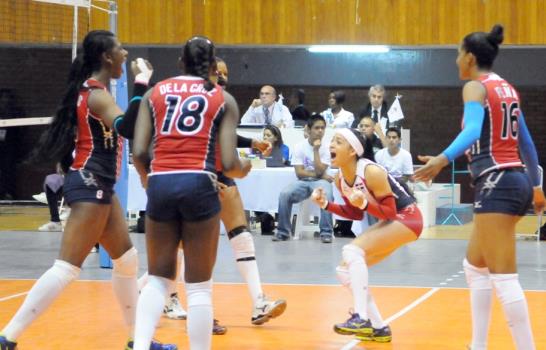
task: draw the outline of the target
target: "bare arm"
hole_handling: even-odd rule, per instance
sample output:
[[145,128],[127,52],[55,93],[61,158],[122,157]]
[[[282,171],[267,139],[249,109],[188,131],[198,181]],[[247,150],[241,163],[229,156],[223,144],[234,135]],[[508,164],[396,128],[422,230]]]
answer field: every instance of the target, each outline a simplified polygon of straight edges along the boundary
[[225,175],[232,178],[242,178],[251,170],[250,161],[242,162],[238,159],[236,150],[237,140],[236,128],[239,120],[239,112],[237,104],[234,98],[227,92],[223,91],[225,103],[225,109],[223,118],[220,125],[219,138],[223,170]]
[[295,168],[296,175],[298,178],[299,179],[313,177],[311,178],[315,178],[318,176],[317,175],[314,171],[310,171],[306,170],[305,169],[303,165],[294,165],[294,170]]
[[133,150],[133,158],[134,164],[144,186],[146,188],[147,180],[147,175],[149,172],[150,158],[149,151],[152,135],[152,121],[149,100],[152,90],[149,90],[143,97],[143,103],[140,104],[134,133]]

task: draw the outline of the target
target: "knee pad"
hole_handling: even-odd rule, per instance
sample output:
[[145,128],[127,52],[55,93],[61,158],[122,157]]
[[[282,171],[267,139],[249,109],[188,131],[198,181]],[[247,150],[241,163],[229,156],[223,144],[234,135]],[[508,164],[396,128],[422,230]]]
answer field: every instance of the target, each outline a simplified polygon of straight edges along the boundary
[[244,226],[239,226],[233,229],[227,233],[230,240],[234,238],[240,234],[245,233],[243,232],[248,232],[248,228],[247,227],[243,225]]
[[187,303],[188,308],[193,306],[212,305],[212,279],[203,282],[193,283],[186,283],[185,288],[186,289]]
[[138,253],[135,247],[133,247],[128,250],[120,257],[112,261],[113,263],[113,273],[119,276],[126,277],[132,277],[137,275],[138,269]]
[[465,274],[467,283],[470,288],[476,290],[483,290],[492,289],[492,285],[490,276],[488,268],[479,268],[469,263],[466,257],[463,261],[463,267]]
[[349,266],[354,263],[361,261],[364,261],[365,257],[365,253],[364,250],[357,246],[352,244],[348,244],[342,247],[342,256],[345,263]]
[[163,277],[153,275],[149,275],[148,280],[148,284],[146,285],[154,288],[159,291],[162,295],[166,297],[171,289],[172,287],[175,283],[174,281]]
[[77,279],[81,271],[79,267],[73,265],[65,261],[57,259],[54,263],[50,270],[59,280],[63,288],[74,280]]
[[239,234],[230,239],[231,244],[237,261],[246,261],[255,260],[255,248],[253,238],[251,234],[247,231]]
[[342,285],[348,288],[350,288],[351,285],[350,278],[348,270],[346,266],[337,266],[336,269],[336,274],[337,278]]
[[502,304],[504,305],[516,302],[525,299],[524,294],[518,279],[518,274],[491,274],[491,279],[495,288],[496,294]]

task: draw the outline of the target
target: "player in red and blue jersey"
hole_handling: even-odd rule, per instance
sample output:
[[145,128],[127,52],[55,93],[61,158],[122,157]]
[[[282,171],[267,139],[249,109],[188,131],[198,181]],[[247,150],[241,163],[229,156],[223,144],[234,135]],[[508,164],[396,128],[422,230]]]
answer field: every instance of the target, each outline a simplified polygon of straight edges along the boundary
[[[83,40],[83,52],[73,62],[69,76],[68,87],[56,115],[37,147],[34,158],[65,163],[75,146],[75,158],[65,176],[64,197],[72,209],[64,231],[59,256],[52,267],[38,279],[15,316],[2,331],[0,337],[0,350],[16,349],[16,338],[57,298],[67,285],[78,277],[83,262],[97,241],[102,245],[113,259],[112,284],[130,334],[125,350],[131,350],[138,292],[136,282],[138,266],[138,255],[129,237],[124,214],[113,188],[119,167],[121,151],[121,139],[117,132],[130,137],[133,128],[139,103],[138,93],[146,90],[148,81],[151,76],[151,66],[141,59],[131,64],[135,79],[134,97],[127,112],[123,114],[106,88],[111,79],[120,79],[127,53],[113,34],[107,31],[98,30],[89,32]],[[155,350],[175,350],[176,346],[164,345],[154,342],[146,349]]]
[[369,290],[368,267],[377,264],[403,245],[415,241],[421,233],[423,224],[421,214],[413,198],[402,184],[395,179],[382,167],[373,161],[373,147],[370,140],[365,139],[357,130],[343,128],[337,130],[329,147],[333,166],[339,167],[339,172],[336,176],[335,183],[345,203],[339,204],[328,201],[323,188],[313,190],[312,199],[323,209],[352,220],[361,220],[366,211],[380,220],[354,239],[351,243],[344,246],[342,252],[343,262],[336,270],[338,278],[352,293],[354,310],[348,320],[334,325],[334,331],[340,334],[353,335],[362,340],[370,340],[380,342],[390,342],[392,338],[391,329],[383,320]]
[[415,173],[416,180],[430,181],[447,164],[466,152],[468,156],[471,175],[475,188],[474,211],[474,227],[463,264],[471,295],[472,321],[472,350],[487,349],[487,337],[491,308],[492,289],[494,288],[503,308],[517,349],[535,349],[526,300],[518,278],[515,254],[515,226],[534,201],[535,213],[542,215],[545,202],[538,166],[537,153],[524,119],[517,91],[506,81],[491,71],[493,63],[503,39],[503,26],[495,25],[490,33],[476,32],[467,35],[460,46],[457,61],[460,78],[468,81],[463,88],[464,111],[463,129],[449,147],[436,157],[419,156],[426,164]]
[[[144,95],[136,125],[133,151],[135,166],[147,191],[146,228],[149,278],[139,297],[135,335],[135,350],[147,349],[151,341],[168,292],[175,282],[178,246],[182,243],[184,248],[185,278],[188,309],[187,324],[190,348],[210,349],[213,322],[212,301],[212,270],[215,262],[219,233],[219,216],[220,208],[216,180],[215,156],[216,142],[220,143],[223,171],[230,177],[244,177],[250,169],[250,162],[240,162],[236,153],[236,128],[239,118],[238,107],[233,97],[219,86],[212,83],[209,78],[215,70],[214,44],[206,37],[193,37],[185,43],[181,60],[185,74],[162,81]],[[153,137],[153,160],[148,153]]]

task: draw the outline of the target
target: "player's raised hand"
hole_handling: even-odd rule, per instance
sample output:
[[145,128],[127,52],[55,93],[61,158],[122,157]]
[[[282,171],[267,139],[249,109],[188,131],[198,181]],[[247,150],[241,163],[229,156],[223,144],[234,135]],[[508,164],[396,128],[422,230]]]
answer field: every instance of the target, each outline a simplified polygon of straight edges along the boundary
[[137,58],[131,62],[131,68],[132,72],[135,77],[135,83],[140,83],[146,85],[148,85],[150,79],[153,73],[153,67],[150,62],[142,58]]
[[352,192],[348,197],[349,201],[354,207],[361,208],[365,208],[368,202],[366,198],[366,197],[365,193],[360,190],[357,189],[352,191]]
[[262,155],[266,157],[270,155],[272,150],[272,146],[271,142],[267,141],[261,141],[256,139],[252,139],[252,147],[253,149],[257,149]]

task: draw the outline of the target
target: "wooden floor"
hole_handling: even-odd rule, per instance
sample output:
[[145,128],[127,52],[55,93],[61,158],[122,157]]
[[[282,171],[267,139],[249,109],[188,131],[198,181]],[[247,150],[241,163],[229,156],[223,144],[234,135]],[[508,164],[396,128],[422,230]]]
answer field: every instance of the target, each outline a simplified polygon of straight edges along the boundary
[[[464,349],[470,338],[468,291],[464,289],[374,287],[370,288],[385,319],[392,318],[393,342],[389,344],[378,344],[367,342],[359,342],[348,336],[337,335],[332,330],[332,324],[346,319],[351,300],[347,290],[339,286],[265,285],[266,292],[273,296],[283,296],[288,302],[288,307],[284,315],[261,326],[250,325],[250,300],[245,285],[229,284],[216,284],[214,288],[215,317],[229,327],[226,335],[213,337],[213,349],[267,350],[272,349],[426,349]],[[42,317],[35,322],[19,339],[19,350],[89,349],[122,350],[126,339],[123,322],[115,301],[110,283],[103,281],[79,281],[72,284]],[[9,297],[28,291],[34,281],[0,280],[0,324],[5,324],[16,311],[25,296]],[[538,349],[546,349],[546,314],[540,311],[546,309],[546,293],[530,291],[526,292]],[[495,300],[492,318],[489,350],[515,349],[499,305]],[[174,342],[182,349],[188,349],[188,341],[185,332],[185,321],[176,321],[162,318],[156,337],[165,342]],[[409,306],[407,313],[397,314]],[[417,300],[421,302],[411,307],[412,303]],[[424,295],[429,297],[419,300]]]

